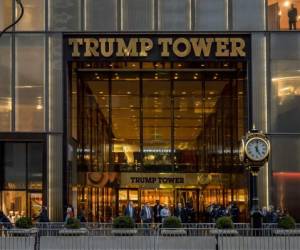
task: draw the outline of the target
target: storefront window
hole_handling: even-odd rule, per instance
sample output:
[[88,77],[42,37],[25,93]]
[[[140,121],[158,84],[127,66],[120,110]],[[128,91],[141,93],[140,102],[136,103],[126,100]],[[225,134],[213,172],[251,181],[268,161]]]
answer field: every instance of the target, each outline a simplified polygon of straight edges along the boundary
[[11,115],[12,109],[11,86],[11,69],[12,71],[11,64],[11,38],[8,34],[1,37],[0,42],[0,76],[1,74],[0,81],[0,131],[11,131]]
[[300,28],[300,23],[299,25],[300,17],[300,0],[268,0],[268,29],[271,30],[295,30]]
[[[43,143],[35,142],[2,142],[0,145],[0,171],[1,177],[2,197],[0,207],[4,212],[14,222],[18,217],[27,215],[35,218],[40,212],[43,201],[43,195],[42,193],[44,175],[44,147]],[[46,190],[43,191],[46,195]]]
[[299,104],[300,100],[300,86],[299,82],[300,76],[300,54],[298,53],[300,48],[300,35],[295,33],[291,34],[283,33],[278,34],[272,34],[271,39],[271,75],[272,79],[271,84],[271,113],[270,111],[271,128],[271,132],[292,133],[300,132],[300,116],[294,115],[300,113],[300,108]]
[[44,48],[45,43],[43,35],[18,35],[16,38],[16,131],[44,131],[44,114],[45,110],[44,103],[44,67],[45,63]]
[[26,215],[27,208],[26,203],[26,192],[24,191],[5,191],[3,192],[2,193],[2,209],[5,215],[7,215],[11,222],[13,223],[19,218]]

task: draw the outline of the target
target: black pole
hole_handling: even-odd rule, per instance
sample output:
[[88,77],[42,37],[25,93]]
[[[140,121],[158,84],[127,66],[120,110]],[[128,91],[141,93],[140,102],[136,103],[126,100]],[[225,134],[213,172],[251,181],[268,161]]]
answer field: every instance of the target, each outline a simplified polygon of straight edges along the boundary
[[252,190],[252,198],[251,217],[251,224],[252,228],[261,228],[262,226],[262,214],[259,208],[258,189],[258,185],[257,181],[258,175],[258,169],[254,167],[250,167],[251,174]]
[[251,210],[253,211],[258,209],[259,198],[258,197],[258,184],[257,182],[258,172],[251,172],[252,190],[252,203],[251,201],[252,205]]

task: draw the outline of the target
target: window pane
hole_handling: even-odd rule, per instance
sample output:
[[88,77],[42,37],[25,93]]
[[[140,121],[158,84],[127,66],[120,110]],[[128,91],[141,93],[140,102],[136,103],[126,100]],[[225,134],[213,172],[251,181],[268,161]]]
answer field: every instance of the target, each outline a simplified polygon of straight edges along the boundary
[[6,27],[12,23],[12,0],[2,0],[0,3],[0,30],[2,30]]
[[[154,75],[153,73],[144,74],[143,85],[143,121],[144,165],[145,171],[157,171],[158,169],[161,171],[170,171],[172,162],[171,155],[171,88],[169,80],[159,80],[159,75]],[[169,78],[168,74],[164,74],[164,77]]]
[[294,202],[300,199],[300,180],[299,182],[300,174],[300,136],[274,136],[271,138],[272,152],[271,162],[272,172],[272,199],[274,203],[275,207],[279,207],[287,209],[291,215],[298,221],[300,218],[299,214],[300,204],[299,202]]
[[289,133],[296,132],[300,132],[300,117],[297,115],[300,111],[300,82],[299,84],[300,76],[300,34],[285,34],[272,34],[271,39],[271,72],[272,76],[271,93],[271,113],[270,111],[271,129],[272,132],[283,132]]
[[42,189],[42,185],[43,163],[43,144],[41,143],[28,143],[28,188],[31,189]]
[[24,143],[6,143],[4,146],[4,187],[7,189],[25,189],[26,187],[26,144]]
[[39,35],[20,35],[16,37],[16,131],[40,131],[44,130],[44,37]]
[[[271,30],[283,30],[296,29],[297,21],[299,21],[300,1],[300,0],[287,1],[285,0],[268,0],[268,29]],[[298,30],[299,28],[299,23],[297,28]],[[290,5],[293,4],[293,6]]]
[[81,17],[80,15],[81,9],[80,0],[67,0],[69,1],[61,0],[49,0],[50,22],[49,21],[50,28],[51,30],[66,31],[70,31],[68,30],[75,31],[80,30],[80,21]]
[[89,31],[96,30],[102,30],[113,31],[117,29],[117,1],[115,0],[86,0],[86,20],[85,29]]
[[11,90],[11,37],[9,36],[2,36],[0,40],[0,96],[0,131],[10,131],[11,129],[11,113],[12,109]]
[[227,8],[228,6],[224,3],[227,1],[223,0],[196,0],[195,13],[195,29],[198,30],[227,30],[228,28],[228,23]]
[[232,0],[232,20],[233,30],[264,30],[265,28],[265,1],[263,0]]
[[153,30],[153,21],[154,23],[153,16],[153,8],[154,0],[124,0],[123,13],[123,30]]
[[[27,1],[22,1],[24,8],[24,15],[21,20],[17,25],[17,30],[25,31],[29,31],[44,30],[45,28],[45,19],[44,8],[45,8],[44,4],[44,0],[25,0]],[[20,13],[20,9],[18,5],[16,3],[16,18],[19,17]]]
[[140,158],[140,121],[139,117],[140,112],[139,85],[139,73],[122,73],[122,72],[112,79],[112,116],[113,150],[113,164],[121,169],[122,167],[132,170],[137,170],[140,166],[141,159]]
[[190,12],[191,8],[189,0],[159,0],[159,8],[158,13],[159,25],[159,29],[162,30],[173,30],[171,31],[180,30],[190,30],[190,17],[191,19]]
[[8,217],[12,223],[15,223],[17,219],[21,217],[26,215],[26,192],[24,191],[5,191],[3,192],[2,203],[2,207],[4,214],[8,216]]

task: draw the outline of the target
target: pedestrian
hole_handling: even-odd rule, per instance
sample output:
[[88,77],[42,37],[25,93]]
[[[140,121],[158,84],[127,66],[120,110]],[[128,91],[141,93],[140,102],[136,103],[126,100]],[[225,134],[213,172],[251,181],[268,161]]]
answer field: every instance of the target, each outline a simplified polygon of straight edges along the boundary
[[298,14],[297,13],[297,8],[294,7],[294,4],[291,4],[291,6],[289,10],[288,11],[289,26],[289,30],[295,30],[297,29],[296,26]]
[[70,205],[68,205],[66,212],[65,222],[67,222],[68,219],[73,218],[74,218],[74,210],[72,206]]
[[159,200],[156,200],[156,203],[154,207],[153,206],[154,221],[156,223],[161,223],[161,218],[160,213],[162,209],[162,205],[161,207]]
[[133,202],[131,201],[129,201],[127,207],[125,208],[124,215],[130,217],[135,223],[135,217],[136,219],[135,214],[135,210],[133,206]]
[[6,229],[10,229],[12,228],[12,224],[10,220],[8,218],[4,213],[3,211],[0,211],[0,224],[3,225],[4,228]]
[[169,209],[167,205],[168,204],[164,204],[162,210],[161,208],[160,214],[162,222],[163,224],[164,222],[164,221],[166,218],[171,216],[170,210]]
[[153,213],[152,209],[149,204],[150,203],[145,203],[141,210],[140,216],[144,227],[144,235],[150,235],[150,231],[149,226],[150,225],[152,221]]
[[48,215],[47,207],[46,206],[42,206],[41,212],[40,213],[38,217],[38,221],[44,223],[50,222]]
[[85,215],[85,213],[84,208],[80,208],[78,214],[77,213],[77,218],[79,221],[85,223],[83,222],[87,222]]
[[176,207],[174,212],[174,216],[178,217],[182,223],[187,223],[186,209],[182,207],[182,203],[179,202]]

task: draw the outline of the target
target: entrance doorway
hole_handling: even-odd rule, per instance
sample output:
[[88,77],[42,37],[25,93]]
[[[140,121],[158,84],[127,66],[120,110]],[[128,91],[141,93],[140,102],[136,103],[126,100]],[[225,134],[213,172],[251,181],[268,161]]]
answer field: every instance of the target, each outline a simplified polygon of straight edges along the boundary
[[[235,201],[246,211],[248,197],[247,174],[240,164],[238,154],[239,140],[246,130],[247,126],[247,62],[220,61],[207,62],[73,62],[70,66],[72,78],[69,88],[69,133],[76,152],[74,156],[78,173],[78,181],[83,189],[93,187],[83,181],[90,172],[117,173],[120,179],[123,173],[156,173],[199,174],[194,184],[182,183],[171,187],[161,184],[149,186],[141,184],[133,185],[129,182],[120,184],[119,180],[101,179],[94,181],[93,188],[111,188],[114,192],[110,203],[97,204],[106,211],[105,206],[113,206],[114,216],[122,214],[129,200],[133,201],[138,210],[146,201],[153,205],[157,199],[163,204],[167,204],[173,212],[177,202],[181,202],[185,206],[192,206],[196,214],[196,220],[203,218],[207,207],[216,202],[225,207]],[[97,209],[91,207],[88,196],[82,205],[98,214]],[[215,174],[209,178],[203,178],[204,174]],[[99,191],[99,201],[103,200]],[[231,195],[237,193],[243,195]]]

